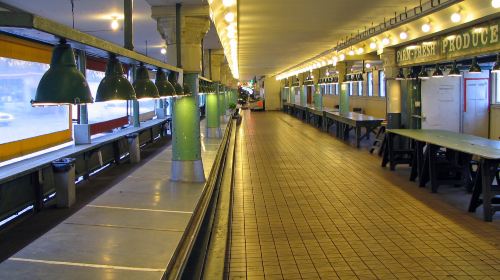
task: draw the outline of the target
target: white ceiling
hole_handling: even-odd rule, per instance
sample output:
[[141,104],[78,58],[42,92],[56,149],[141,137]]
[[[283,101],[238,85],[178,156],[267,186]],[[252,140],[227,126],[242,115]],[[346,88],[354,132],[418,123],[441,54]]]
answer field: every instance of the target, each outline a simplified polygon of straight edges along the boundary
[[[75,28],[103,39],[123,46],[123,30],[114,31],[110,30],[111,14],[123,15],[123,0],[74,0],[75,24]],[[134,22],[134,43],[135,51],[142,53],[159,60],[164,61],[165,57],[160,51],[165,42],[161,37],[157,30],[157,25],[155,20],[151,18],[151,7],[146,0],[134,0],[134,8],[133,12]],[[71,4],[70,0],[0,0],[2,2],[6,4],[28,12],[33,13],[66,25],[71,26],[72,24]],[[216,32],[209,30],[210,37],[206,37],[205,42],[205,48],[221,48]],[[175,2],[186,2],[186,4],[206,4],[206,0],[186,0],[182,1],[170,0],[148,0],[158,5],[175,4]],[[121,26],[124,21],[120,20]],[[148,46],[146,51],[146,41]]]
[[412,8],[420,4],[420,0],[316,0],[312,1],[294,0],[238,0],[239,6],[238,14],[239,42],[239,70],[241,80],[249,79],[256,75],[273,75],[308,59],[335,46],[339,40],[348,35],[363,31],[365,27],[381,23],[386,18],[394,17],[394,12],[403,12],[405,7]]

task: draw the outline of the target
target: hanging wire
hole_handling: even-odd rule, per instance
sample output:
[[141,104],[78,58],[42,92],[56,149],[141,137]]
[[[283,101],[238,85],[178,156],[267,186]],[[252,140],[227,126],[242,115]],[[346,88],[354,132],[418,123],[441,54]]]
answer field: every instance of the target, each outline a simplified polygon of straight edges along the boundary
[[74,30],[75,26],[75,20],[74,5],[74,0],[70,0],[71,5],[72,19],[72,27]]

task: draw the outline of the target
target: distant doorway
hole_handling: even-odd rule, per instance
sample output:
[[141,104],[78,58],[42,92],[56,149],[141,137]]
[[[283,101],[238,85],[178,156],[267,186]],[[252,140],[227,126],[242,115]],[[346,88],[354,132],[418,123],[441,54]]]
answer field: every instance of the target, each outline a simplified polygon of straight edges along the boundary
[[312,104],[313,102],[313,88],[315,87],[309,86],[306,87],[307,93],[307,104]]

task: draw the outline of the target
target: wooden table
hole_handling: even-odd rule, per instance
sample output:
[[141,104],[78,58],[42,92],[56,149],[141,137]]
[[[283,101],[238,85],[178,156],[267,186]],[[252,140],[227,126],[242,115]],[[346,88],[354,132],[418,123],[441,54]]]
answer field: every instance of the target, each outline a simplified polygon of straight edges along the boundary
[[306,121],[308,124],[312,120],[314,121],[314,125],[317,127],[322,127],[323,119],[323,108],[317,107],[310,105],[309,104],[306,108]]
[[[384,119],[379,118],[372,116],[353,112],[341,113],[340,112],[324,111],[324,117],[326,124],[326,131],[330,127],[332,123],[336,123],[336,136],[346,140],[349,136],[349,132],[351,129],[355,129],[356,143],[356,147],[360,147],[360,141],[365,138],[369,139],[369,134],[375,131],[373,130],[380,126]],[[365,127],[366,131],[362,136],[361,132],[361,127]]]
[[293,103],[285,102],[283,105],[283,110],[285,113],[292,114],[293,112],[294,105]]
[[[500,200],[494,197],[500,194],[500,189],[498,185],[493,185],[494,178],[499,179],[500,149],[500,141],[492,140],[471,135],[439,130],[405,129],[388,129],[386,135],[387,139],[387,143],[382,164],[384,167],[388,162],[393,170],[398,161],[398,150],[395,146],[395,137],[398,135],[412,140],[413,142],[409,150],[412,150],[411,160],[412,170],[410,180],[418,176],[420,186],[425,186],[426,181],[430,180],[432,191],[436,192],[440,183],[453,183],[460,182],[465,183],[465,177],[470,176],[467,172],[472,155],[480,157],[477,173],[474,179],[473,192],[469,208],[469,212],[474,212],[477,207],[483,202],[484,208],[484,220],[491,221],[493,216],[496,211],[500,211],[500,206],[493,206],[493,204],[499,204]],[[441,147],[456,153],[452,159],[450,164],[440,164],[439,158],[442,153]],[[459,172],[463,174],[454,182],[447,179],[441,180],[438,176],[439,172]],[[480,199],[481,192],[483,196],[482,202]],[[423,147],[426,146],[425,153]]]
[[294,115],[298,118],[302,120],[306,120],[307,114],[307,106],[308,105],[304,106],[298,104],[294,104]]

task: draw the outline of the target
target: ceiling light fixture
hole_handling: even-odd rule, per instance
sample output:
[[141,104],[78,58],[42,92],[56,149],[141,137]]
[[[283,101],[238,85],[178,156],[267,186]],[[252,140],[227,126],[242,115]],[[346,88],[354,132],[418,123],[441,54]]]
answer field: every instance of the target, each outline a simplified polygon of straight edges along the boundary
[[234,21],[235,17],[234,13],[230,12],[228,12],[224,17],[224,20],[225,18],[226,22],[231,23]]
[[386,37],[382,39],[382,43],[385,47],[385,45],[389,45],[390,41],[388,37]]
[[111,54],[107,62],[105,76],[99,84],[96,95],[96,102],[100,102],[120,100],[132,100],[136,99],[136,95],[135,91],[133,87],[130,83],[123,75],[123,69],[121,64],[118,60],[114,54]]
[[359,55],[363,53],[364,52],[364,48],[362,47],[361,47],[357,49],[357,54]]
[[133,84],[136,94],[137,99],[154,99],[160,97],[158,90],[156,86],[149,78],[149,74],[147,69],[141,61],[139,66],[136,71],[136,78]]
[[400,67],[397,75],[395,79],[396,80],[405,80],[405,76],[404,75],[402,67],[401,69]]
[[453,23],[457,23],[461,21],[461,16],[460,12],[456,12],[452,14],[450,18]]
[[456,60],[455,60],[452,65],[452,67],[449,73],[448,72],[448,76],[453,77],[461,77],[461,73],[457,66]]
[[433,78],[442,78],[444,77],[443,73],[438,64],[436,64],[436,67],[432,75]]
[[376,49],[377,47],[377,43],[375,42],[371,42],[369,46],[370,46],[371,49]]
[[469,73],[481,73],[481,68],[477,62],[477,57],[475,57],[472,59],[472,63],[469,69]]
[[408,33],[404,31],[402,31],[399,35],[400,39],[405,40],[408,38]]
[[234,5],[235,4],[235,0],[223,0],[222,2],[225,7],[229,7]]
[[422,80],[426,80],[430,78],[429,77],[427,71],[426,71],[424,66],[422,66],[421,69],[420,73],[418,74],[418,78]]
[[346,60],[345,59],[345,54],[341,53],[339,56],[339,60],[342,61]]
[[120,26],[119,25],[118,19],[116,17],[112,17],[111,23],[110,26],[113,31],[114,31],[118,30]]
[[370,63],[366,63],[365,66],[367,68],[371,68],[371,64]]
[[162,55],[164,55],[168,52],[167,51],[166,47],[162,47],[160,51]]
[[497,53],[497,58],[494,64],[493,68],[491,72],[498,73],[500,72],[500,53]]
[[491,3],[492,7],[495,8],[500,8],[500,0],[492,0]]
[[349,56],[353,56],[355,54],[354,50],[350,49],[352,50],[349,50],[348,54]]
[[431,26],[430,23],[425,23],[421,26],[421,30],[425,33],[427,33],[431,30]]
[[50,67],[42,77],[37,87],[35,99],[31,101],[32,106],[67,105],[70,104],[78,104],[93,103],[93,99],[88,85],[82,73],[77,69],[73,49],[63,38],[59,44],[54,47],[51,60]]

